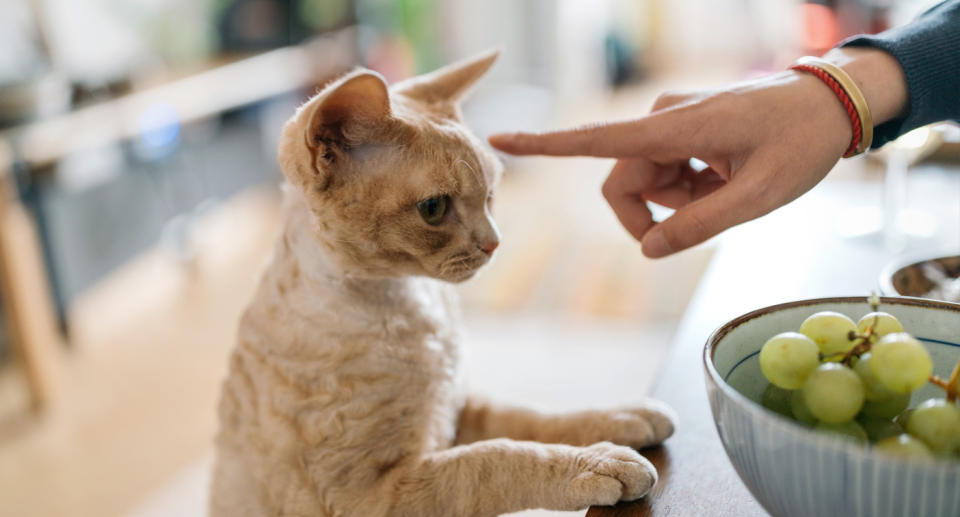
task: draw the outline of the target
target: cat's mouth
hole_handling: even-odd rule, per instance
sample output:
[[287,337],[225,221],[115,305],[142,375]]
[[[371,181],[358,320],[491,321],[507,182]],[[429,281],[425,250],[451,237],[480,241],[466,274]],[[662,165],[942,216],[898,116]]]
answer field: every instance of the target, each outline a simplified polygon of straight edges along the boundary
[[483,266],[489,261],[490,257],[483,253],[469,253],[465,252],[454,255],[443,262],[440,266],[438,272],[438,277],[444,280],[454,282],[461,282],[470,278]]

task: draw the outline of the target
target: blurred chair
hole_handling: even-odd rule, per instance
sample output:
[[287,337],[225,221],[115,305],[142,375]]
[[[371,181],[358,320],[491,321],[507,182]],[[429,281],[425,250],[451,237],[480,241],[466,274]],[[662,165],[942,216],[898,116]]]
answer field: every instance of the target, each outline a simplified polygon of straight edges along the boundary
[[17,362],[22,366],[29,390],[32,407],[36,410],[42,409],[49,400],[55,383],[55,357],[59,336],[56,330],[56,317],[50,297],[43,256],[37,237],[36,228],[27,211],[15,196],[12,148],[0,138],[0,311],[5,319],[8,341]]

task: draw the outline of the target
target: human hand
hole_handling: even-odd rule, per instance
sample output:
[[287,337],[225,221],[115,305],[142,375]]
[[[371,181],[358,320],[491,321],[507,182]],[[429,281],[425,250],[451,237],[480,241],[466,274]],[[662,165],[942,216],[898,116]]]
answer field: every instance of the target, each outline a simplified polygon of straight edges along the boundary
[[[644,255],[659,258],[698,244],[733,226],[761,216],[792,201],[816,185],[841,157],[853,137],[848,115],[829,88],[811,74],[787,71],[713,90],[667,93],[657,98],[650,115],[638,119],[537,134],[523,133],[493,135],[489,143],[499,150],[518,155],[588,156],[618,158],[603,186],[603,194],[628,232],[642,244]],[[898,63],[885,52],[868,49],[837,49],[824,57],[845,68],[861,88],[877,124],[900,114],[906,102],[906,84]],[[675,209],[676,213],[661,223],[654,222],[647,201]],[[690,166],[691,157],[704,161],[708,167],[699,171]]]

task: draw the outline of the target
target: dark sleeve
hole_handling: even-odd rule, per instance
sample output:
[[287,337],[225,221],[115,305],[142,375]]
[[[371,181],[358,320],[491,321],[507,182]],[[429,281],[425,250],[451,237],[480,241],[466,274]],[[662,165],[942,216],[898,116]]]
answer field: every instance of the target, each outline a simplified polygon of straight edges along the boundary
[[908,89],[909,105],[903,117],[886,122],[875,127],[872,148],[876,148],[915,128],[931,123],[951,119],[960,121],[960,0],[947,0],[929,10],[909,24],[886,31],[877,35],[861,35],[845,40],[840,46],[872,47],[884,50],[897,59],[904,70]]

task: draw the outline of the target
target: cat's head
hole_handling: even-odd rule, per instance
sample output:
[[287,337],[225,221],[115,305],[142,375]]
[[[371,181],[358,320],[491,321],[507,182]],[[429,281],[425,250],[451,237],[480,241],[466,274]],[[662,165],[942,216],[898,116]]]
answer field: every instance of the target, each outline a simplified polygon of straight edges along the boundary
[[279,147],[279,162],[289,183],[303,194],[311,213],[315,235],[331,256],[348,274],[375,277],[423,275],[454,282],[466,280],[488,261],[499,242],[499,234],[491,215],[492,194],[501,172],[500,162],[463,126],[459,104],[472,85],[487,71],[498,55],[494,51],[388,87],[379,73],[359,69],[332,83],[302,106],[284,128]]

